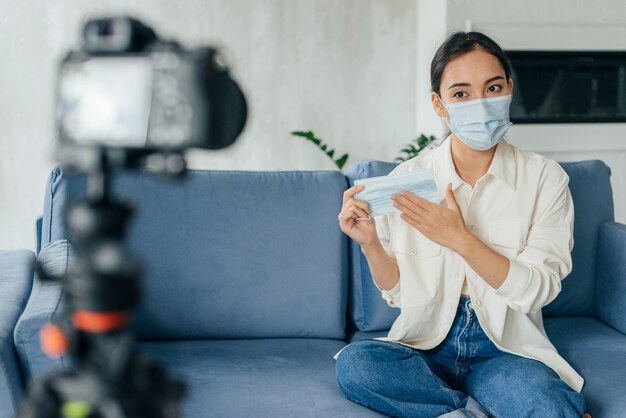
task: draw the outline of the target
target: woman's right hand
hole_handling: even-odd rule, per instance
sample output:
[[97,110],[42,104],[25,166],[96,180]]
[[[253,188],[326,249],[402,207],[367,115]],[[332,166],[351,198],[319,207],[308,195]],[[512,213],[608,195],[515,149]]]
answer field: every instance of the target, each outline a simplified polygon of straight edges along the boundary
[[356,218],[368,218],[370,213],[368,203],[360,200],[353,197],[353,195],[363,190],[364,185],[357,185],[346,190],[343,195],[343,203],[341,211],[338,216],[340,226],[341,230],[357,243],[363,246],[368,246],[375,242],[378,238],[374,217],[368,220],[361,220],[357,221]]

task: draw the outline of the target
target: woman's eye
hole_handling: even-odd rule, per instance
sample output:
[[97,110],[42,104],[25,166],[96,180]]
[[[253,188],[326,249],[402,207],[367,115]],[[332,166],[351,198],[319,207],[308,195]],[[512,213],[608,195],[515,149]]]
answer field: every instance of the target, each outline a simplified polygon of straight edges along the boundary
[[492,92],[497,92],[501,90],[502,89],[501,86],[497,85],[493,85],[488,88],[488,91],[494,93]]
[[467,93],[460,91],[455,93],[454,93],[453,97],[458,99],[463,98],[468,96]]

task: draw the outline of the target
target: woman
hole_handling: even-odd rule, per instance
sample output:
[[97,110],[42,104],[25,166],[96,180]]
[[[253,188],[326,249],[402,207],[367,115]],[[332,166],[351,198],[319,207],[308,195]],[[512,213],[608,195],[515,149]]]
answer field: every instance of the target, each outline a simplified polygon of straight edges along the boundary
[[438,148],[399,164],[389,175],[427,169],[433,170],[437,186],[445,198],[437,205],[405,191],[392,197],[396,211],[368,220],[368,204],[353,197],[364,186],[354,186],[345,192],[342,210],[338,217],[342,231],[360,244],[375,282],[388,304],[401,310],[387,337],[354,341],[336,355],[337,385],[346,398],[390,416],[431,417],[439,416],[506,417],[582,417],[584,412],[583,379],[557,352],[543,330],[541,308],[551,302],[561,290],[561,280],[571,272],[574,211],[566,174],[556,162],[513,146],[502,138],[510,124],[508,115],[513,85],[508,57],[494,41],[479,32],[459,32],[450,36],[438,49],[431,64],[432,108],[445,122],[452,132]]

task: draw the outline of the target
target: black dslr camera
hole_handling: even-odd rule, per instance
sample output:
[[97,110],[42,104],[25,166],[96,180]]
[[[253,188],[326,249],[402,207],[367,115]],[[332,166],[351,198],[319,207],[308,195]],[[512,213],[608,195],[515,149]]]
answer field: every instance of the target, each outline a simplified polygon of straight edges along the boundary
[[152,29],[132,18],[109,18],[89,21],[84,28],[82,49],[68,53],[61,63],[57,87],[57,125],[60,144],[58,158],[61,164],[82,169],[90,168],[98,147],[128,150],[127,154],[179,153],[188,148],[220,149],[231,145],[242,131],[247,115],[247,108],[244,96],[236,83],[230,78],[223,54],[217,49],[206,47],[187,50],[174,41],[159,40]]
[[63,276],[51,276],[40,263],[34,266],[40,280],[59,280],[63,288],[63,310],[41,331],[42,351],[51,356],[66,356],[71,365],[69,369],[32,382],[18,412],[19,418],[114,418],[139,417],[170,418],[179,417],[179,405],[185,393],[185,384],[169,379],[161,367],[139,354],[130,328],[131,316],[141,297],[141,263],[122,246],[126,228],[133,211],[132,206],[111,197],[111,178],[118,169],[145,169],[175,177],[185,175],[184,151],[188,148],[221,149],[232,144],[244,128],[247,115],[246,101],[236,82],[230,77],[222,55],[214,48],[183,49],[177,42],[159,40],[152,29],[132,18],[116,17],[88,21],[84,27],[82,48],[69,53],[61,63],[58,80],[56,115],[58,135],[57,160],[66,172],[87,176],[85,198],[66,203],[65,218],[69,238],[75,253],[75,261]]

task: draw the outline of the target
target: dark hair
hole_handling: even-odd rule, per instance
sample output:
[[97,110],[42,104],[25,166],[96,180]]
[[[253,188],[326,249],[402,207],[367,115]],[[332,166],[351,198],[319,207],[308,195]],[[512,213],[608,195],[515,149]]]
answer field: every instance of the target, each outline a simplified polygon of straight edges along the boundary
[[459,31],[450,35],[438,49],[435,54],[431,63],[431,90],[440,95],[440,85],[443,72],[447,64],[454,59],[462,55],[477,49],[481,49],[497,58],[500,62],[504,70],[507,82],[511,76],[511,65],[508,56],[497,43],[487,36],[479,32],[463,32]]

